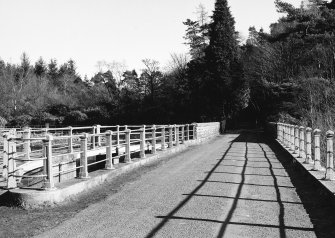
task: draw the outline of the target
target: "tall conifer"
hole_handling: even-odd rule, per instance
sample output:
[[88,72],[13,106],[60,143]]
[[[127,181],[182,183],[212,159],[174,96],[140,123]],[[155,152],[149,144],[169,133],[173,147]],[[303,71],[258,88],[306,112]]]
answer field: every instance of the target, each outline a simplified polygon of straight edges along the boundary
[[208,92],[210,97],[215,97],[215,110],[217,115],[223,116],[229,112],[229,102],[232,96],[233,85],[232,83],[234,76],[233,70],[236,70],[236,65],[238,65],[238,43],[236,37],[235,28],[234,26],[235,22],[232,16],[226,0],[216,0],[214,13],[212,17],[213,21],[210,26],[210,41],[207,53],[207,59],[208,65],[211,75],[211,87],[208,88],[213,92]]

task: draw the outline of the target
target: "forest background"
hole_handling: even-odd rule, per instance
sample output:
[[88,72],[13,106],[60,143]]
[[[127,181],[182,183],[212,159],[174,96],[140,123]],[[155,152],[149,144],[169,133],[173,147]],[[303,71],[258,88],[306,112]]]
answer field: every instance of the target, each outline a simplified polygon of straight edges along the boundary
[[217,0],[212,16],[200,5],[198,9],[198,16],[196,20],[186,19],[184,23],[186,29],[184,38],[189,47],[189,54],[172,54],[170,63],[166,69],[162,70],[159,63],[152,59],[143,59],[143,69],[140,73],[126,68],[121,62],[98,62],[99,72],[91,78],[81,78],[76,71],[76,63],[72,60],[59,65],[56,59],[46,62],[41,58],[36,62],[30,62],[29,57],[23,52],[20,64],[13,64],[0,61],[0,108],[1,124],[8,126],[31,126],[49,123],[54,126],[103,124],[101,125],[124,124],[167,124],[215,121],[227,119],[231,127],[240,122],[259,125],[266,121],[279,121],[302,124],[321,129],[334,127],[333,119],[335,115],[335,92],[334,88],[335,66],[335,1],[312,0],[298,8],[281,0],[274,1],[278,11],[285,15],[270,26],[270,33],[250,27],[247,42],[240,42],[239,33],[235,31],[235,22],[226,0]]

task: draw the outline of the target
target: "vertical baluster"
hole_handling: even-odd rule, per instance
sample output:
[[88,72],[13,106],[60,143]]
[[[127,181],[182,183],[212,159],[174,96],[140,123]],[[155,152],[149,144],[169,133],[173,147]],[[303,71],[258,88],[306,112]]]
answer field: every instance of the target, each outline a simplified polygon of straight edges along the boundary
[[169,125],[169,146],[168,144],[169,148],[171,148],[173,147],[173,126],[171,125]]
[[154,154],[156,153],[156,127],[154,124],[152,127],[152,146],[151,153]]
[[73,133],[73,129],[70,125],[68,128],[69,133],[68,131],[68,135],[69,137],[68,140],[68,151],[69,153],[73,153],[73,138],[72,140]]
[[326,169],[325,180],[335,180],[334,166],[333,155],[333,142],[334,132],[330,130],[326,132],[327,148],[327,152]]
[[29,160],[30,158],[30,151],[31,153],[30,144],[31,144],[30,141],[31,133],[30,128],[25,128],[22,135],[23,143],[24,143],[23,146],[23,151],[25,156],[24,157]]
[[299,141],[299,127],[296,125],[294,128],[294,132],[295,142],[294,140],[295,149],[294,153],[297,154],[299,154],[299,146],[300,148]]
[[16,176],[15,178],[16,164],[15,158],[16,154],[16,142],[13,138],[16,136],[14,134],[10,133],[8,137],[8,167],[7,174],[7,189],[12,189],[17,187]]
[[179,126],[175,125],[175,132],[176,140],[175,138],[176,144],[177,147],[179,144]]
[[89,178],[88,173],[88,164],[87,157],[88,148],[87,144],[88,140],[88,135],[89,134],[85,133],[80,137],[81,144],[81,148],[80,163],[80,169],[79,178],[84,179]]
[[290,150],[294,152],[295,148],[294,140],[295,142],[294,133],[294,126],[292,125],[289,126],[290,128],[289,127],[290,131]]
[[193,139],[196,140],[198,136],[197,133],[197,123],[193,123],[192,126],[193,124]]
[[113,163],[112,150],[112,138],[113,132],[109,130],[107,131],[106,132],[106,159],[105,169],[112,170],[110,169],[114,169]]
[[289,148],[290,148],[290,129],[288,123],[286,126],[286,147]]
[[313,132],[314,136],[314,165],[313,170],[319,171],[320,169],[321,171],[321,166],[320,145],[320,140],[321,130],[317,129],[316,128]]
[[142,127],[140,130],[140,158],[145,158],[145,142],[146,144],[145,139],[145,125],[143,129]]
[[285,136],[284,125],[285,124],[281,123],[281,141],[284,146]]
[[92,145],[92,149],[95,149],[96,140],[95,136],[96,132],[96,126],[93,126],[92,129],[92,134],[91,139]]
[[8,178],[8,166],[9,150],[8,140],[9,138],[9,133],[4,133],[3,136],[3,167],[2,176],[7,182]]
[[120,155],[119,151],[120,153],[119,149],[120,151],[120,127],[118,124],[116,127],[116,155],[118,156]]
[[181,132],[182,136],[181,139],[181,143],[184,144],[185,138],[185,125],[182,125],[181,128]]
[[161,149],[162,151],[166,150],[165,145],[165,127],[163,124],[161,131]]
[[306,129],[306,156],[305,163],[311,163],[312,161],[312,156],[311,158],[312,153],[311,144],[311,136],[312,128],[308,127]]
[[101,147],[101,135],[100,137],[101,129],[101,125],[96,125],[96,129],[97,139],[97,146],[100,147]]
[[130,136],[131,130],[127,129],[125,131],[126,146],[125,151],[125,163],[131,163],[130,145]]
[[52,146],[53,136],[51,135],[46,135],[46,140],[44,141],[45,145],[46,157],[46,178],[44,182],[43,188],[47,190],[51,190],[55,189],[54,177],[53,172],[53,167],[52,150]]
[[304,130],[305,128],[301,126],[302,127],[299,127],[300,136],[299,139],[300,144],[299,149],[299,158],[305,158],[305,135]]

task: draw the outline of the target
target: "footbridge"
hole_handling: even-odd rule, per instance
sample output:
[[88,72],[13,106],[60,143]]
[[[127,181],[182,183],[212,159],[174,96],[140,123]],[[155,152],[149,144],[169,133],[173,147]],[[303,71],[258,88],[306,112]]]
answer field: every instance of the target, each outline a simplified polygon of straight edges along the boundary
[[[182,125],[138,126],[129,130],[130,126],[110,129],[96,133],[78,135],[78,141],[73,142],[73,153],[69,153],[69,147],[61,149],[67,153],[53,151],[56,135],[48,135],[43,137],[44,152],[40,156],[46,155],[42,167],[44,177],[39,187],[27,189],[28,185],[23,182],[28,173],[15,176],[17,188],[12,191],[36,189],[39,193],[57,196],[57,192],[67,187],[75,188],[72,180],[83,181],[87,184],[98,176],[100,180],[104,175],[96,171],[103,170],[103,174],[115,172],[150,159],[155,160],[161,155],[168,159],[157,167],[151,168],[136,179],[119,187],[116,182],[104,187],[104,191],[109,190],[104,198],[79,211],[77,207],[81,200],[71,203],[63,213],[64,220],[59,221],[53,216],[37,213],[49,228],[43,231],[37,229],[31,233],[40,237],[215,237],[335,237],[335,218],[333,169],[333,134],[330,130],[323,135],[321,130],[302,127],[280,123],[268,123],[264,130],[249,130],[229,132],[219,136],[219,123]],[[59,180],[58,168],[48,169],[48,158],[56,163],[57,153],[78,155],[75,178]],[[89,163],[90,151],[94,151],[93,143],[96,151],[105,150],[101,159],[96,158]],[[93,171],[89,170],[89,164],[103,164],[102,168]],[[37,158],[39,152],[35,152],[31,143],[31,159]],[[169,150],[182,151],[166,157]],[[117,147],[117,135],[119,130],[120,139]],[[82,198],[87,202],[91,197],[87,196]],[[20,141],[17,134],[13,141]],[[8,159],[12,153],[10,148],[8,152]],[[47,216],[49,220],[45,222],[43,216]],[[51,212],[60,213],[56,208]],[[9,180],[11,170],[7,170]],[[54,181],[50,180],[50,170]]]

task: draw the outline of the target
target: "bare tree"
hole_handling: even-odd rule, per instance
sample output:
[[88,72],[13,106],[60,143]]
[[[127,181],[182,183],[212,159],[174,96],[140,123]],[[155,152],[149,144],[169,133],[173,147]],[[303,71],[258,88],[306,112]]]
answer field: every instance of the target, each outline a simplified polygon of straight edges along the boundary
[[182,76],[185,71],[186,71],[188,62],[190,61],[190,58],[188,54],[182,54],[184,53],[179,54],[177,53],[174,53],[170,54],[171,58],[166,67],[165,66],[165,71],[166,69],[167,73],[177,76]]
[[124,72],[127,70],[127,66],[125,62],[120,62],[116,61],[108,62],[104,60],[97,62],[96,66],[98,70],[98,72],[102,73],[108,71],[109,71],[112,73],[113,77],[116,81],[118,84],[122,81]]
[[145,85],[145,89],[149,94],[152,102],[154,102],[156,95],[157,92],[161,83],[163,75],[162,74],[160,70],[159,63],[158,61],[150,59],[144,59],[142,61],[145,66],[145,67],[142,71],[141,77],[140,78]]

